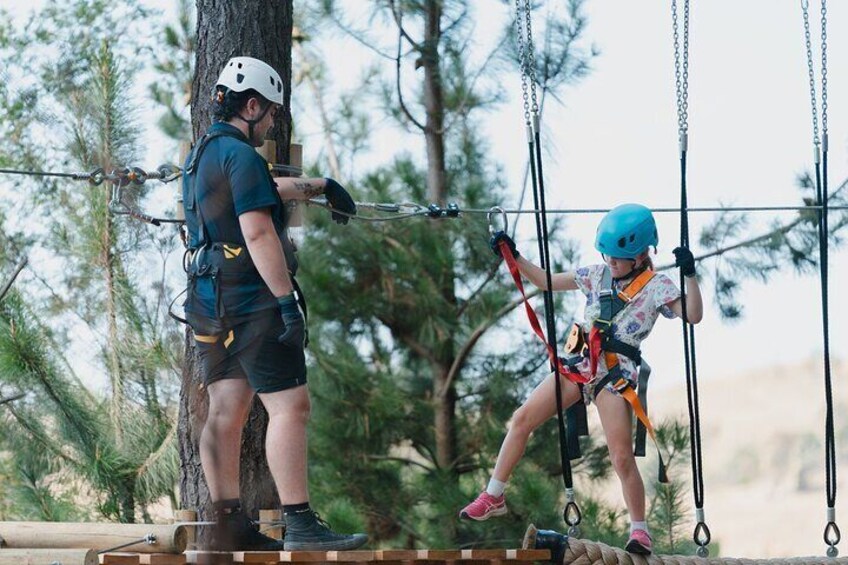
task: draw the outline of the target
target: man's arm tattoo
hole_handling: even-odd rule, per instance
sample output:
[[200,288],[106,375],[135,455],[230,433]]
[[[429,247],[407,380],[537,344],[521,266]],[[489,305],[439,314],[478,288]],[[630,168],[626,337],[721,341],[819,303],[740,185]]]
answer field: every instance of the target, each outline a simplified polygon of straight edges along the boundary
[[324,188],[322,187],[313,186],[309,181],[295,181],[294,186],[297,190],[301,191],[307,199],[315,197],[320,195],[324,193]]

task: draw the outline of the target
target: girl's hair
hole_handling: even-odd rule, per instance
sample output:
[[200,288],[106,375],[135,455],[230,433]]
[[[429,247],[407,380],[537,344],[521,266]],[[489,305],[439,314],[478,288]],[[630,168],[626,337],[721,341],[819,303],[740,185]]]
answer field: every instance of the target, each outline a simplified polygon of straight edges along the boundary
[[241,112],[251,97],[256,98],[267,104],[270,103],[254,89],[250,89],[240,92],[236,92],[224,87],[217,87],[212,97],[212,112],[214,121],[229,121]]
[[638,269],[641,273],[642,270],[649,269],[654,270],[654,266],[653,261],[651,257],[650,248],[649,248],[643,252],[645,256]]

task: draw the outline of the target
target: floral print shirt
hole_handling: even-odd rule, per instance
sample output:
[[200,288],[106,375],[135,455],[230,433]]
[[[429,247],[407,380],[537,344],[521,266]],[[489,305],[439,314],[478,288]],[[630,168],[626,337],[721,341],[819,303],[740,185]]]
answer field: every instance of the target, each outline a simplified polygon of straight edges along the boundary
[[[669,276],[658,272],[653,277],[628,305],[617,314],[612,325],[612,333],[615,338],[637,348],[649,334],[660,314],[667,318],[672,318],[676,316],[669,306],[681,296],[681,292]],[[599,264],[577,268],[575,272],[576,284],[586,297],[586,302],[583,326],[587,336],[594,322],[600,315],[599,295],[605,265]],[[634,362],[623,355],[619,355],[620,367],[625,377],[637,383],[638,371]],[[591,376],[589,359],[584,359],[575,367],[585,376]],[[603,377],[607,372],[603,354],[598,363],[596,379]],[[622,291],[630,281],[623,283],[612,281],[615,291]]]

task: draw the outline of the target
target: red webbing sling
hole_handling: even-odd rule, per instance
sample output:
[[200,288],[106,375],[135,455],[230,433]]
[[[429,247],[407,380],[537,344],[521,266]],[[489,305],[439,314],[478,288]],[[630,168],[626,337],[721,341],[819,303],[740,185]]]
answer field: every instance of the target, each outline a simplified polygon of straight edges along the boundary
[[583,384],[588,383],[590,379],[579,374],[568,371],[561,362],[557,354],[550,345],[544,334],[541,325],[535,312],[528,301],[521,278],[517,263],[508,245],[504,240],[499,241],[499,250],[507,265],[516,286],[522,295],[526,313],[530,324],[535,333],[538,337],[545,345],[549,358],[557,373],[571,381],[577,384]]

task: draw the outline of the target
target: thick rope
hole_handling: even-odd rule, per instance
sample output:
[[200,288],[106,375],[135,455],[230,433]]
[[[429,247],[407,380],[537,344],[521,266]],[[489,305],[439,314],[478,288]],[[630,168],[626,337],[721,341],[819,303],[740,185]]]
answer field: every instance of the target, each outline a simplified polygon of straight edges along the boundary
[[646,557],[630,554],[622,549],[611,547],[602,543],[573,538],[569,538],[568,545],[563,561],[563,565],[641,565],[645,564],[660,565],[848,565],[848,558],[829,558],[817,556],[811,557],[761,559],[733,558],[704,558],[682,555],[653,555]]

